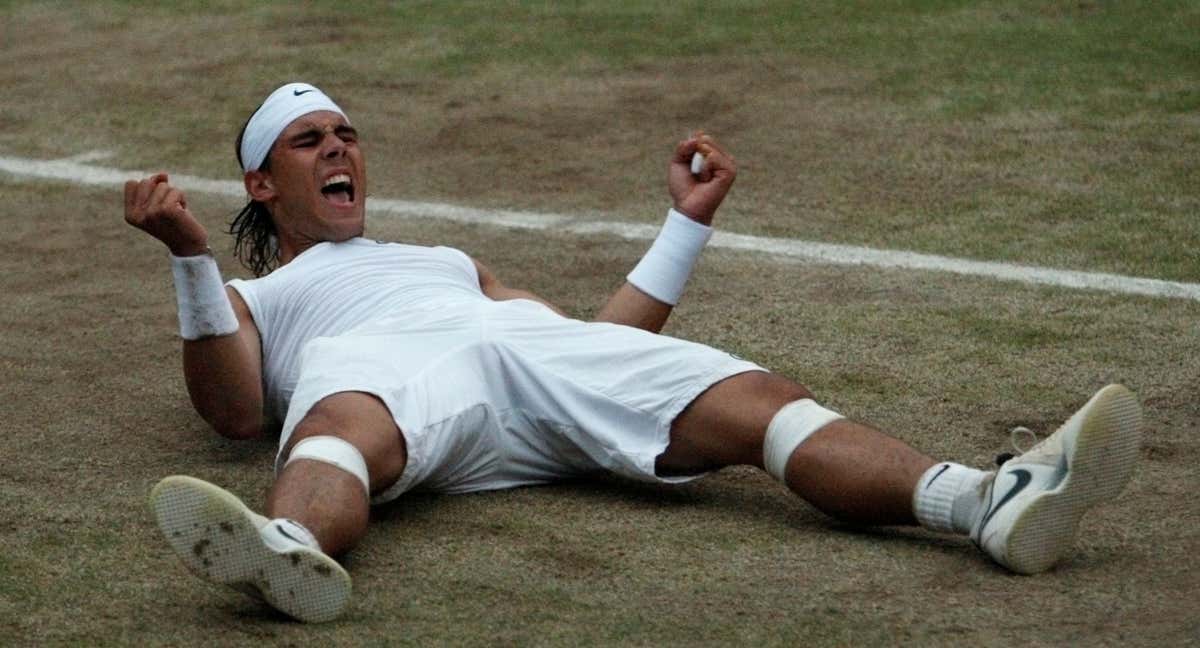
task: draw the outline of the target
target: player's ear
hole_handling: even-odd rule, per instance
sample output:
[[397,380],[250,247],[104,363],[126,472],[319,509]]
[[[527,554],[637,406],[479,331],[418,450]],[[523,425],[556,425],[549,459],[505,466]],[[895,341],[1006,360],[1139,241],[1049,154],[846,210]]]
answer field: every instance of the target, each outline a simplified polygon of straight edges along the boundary
[[244,175],[244,184],[247,192],[252,200],[260,202],[268,202],[276,196],[276,191],[272,180],[269,173],[259,170],[248,171]]

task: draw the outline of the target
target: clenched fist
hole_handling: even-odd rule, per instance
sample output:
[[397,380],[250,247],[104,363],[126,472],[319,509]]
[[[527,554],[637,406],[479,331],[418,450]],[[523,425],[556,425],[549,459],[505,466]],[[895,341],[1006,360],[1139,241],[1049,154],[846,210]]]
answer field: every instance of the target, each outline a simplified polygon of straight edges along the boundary
[[[733,156],[726,153],[712,137],[702,132],[697,133],[678,144],[670,162],[668,172],[668,187],[676,209],[704,225],[711,225],[714,215],[736,178],[737,168]],[[705,163],[699,175],[691,174],[691,161],[695,152],[705,156]]]
[[181,190],[170,185],[168,174],[159,173],[140,181],[134,180],[126,181],[124,189],[126,222],[144,231],[164,243],[176,257],[193,256],[206,253],[208,245],[207,231],[193,216],[187,207],[186,198]]

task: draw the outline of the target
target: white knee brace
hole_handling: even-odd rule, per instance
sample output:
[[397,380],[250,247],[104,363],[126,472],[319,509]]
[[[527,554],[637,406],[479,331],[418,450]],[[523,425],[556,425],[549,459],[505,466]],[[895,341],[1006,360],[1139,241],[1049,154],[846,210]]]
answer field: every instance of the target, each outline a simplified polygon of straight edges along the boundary
[[786,464],[795,449],[814,432],[829,423],[845,417],[819,405],[811,399],[803,399],[789,403],[779,410],[769,423],[764,441],[764,470],[783,483]]
[[294,446],[285,464],[286,465],[297,459],[305,459],[319,461],[333,465],[349,473],[360,480],[369,498],[371,492],[368,472],[365,460],[357,448],[348,442],[338,437],[323,435],[319,435],[303,439]]

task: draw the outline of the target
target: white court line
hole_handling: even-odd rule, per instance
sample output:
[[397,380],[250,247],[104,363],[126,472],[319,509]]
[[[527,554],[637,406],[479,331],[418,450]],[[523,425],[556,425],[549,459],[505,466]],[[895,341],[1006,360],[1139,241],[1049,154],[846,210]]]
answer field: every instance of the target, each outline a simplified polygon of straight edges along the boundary
[[[1200,301],[1200,284],[1177,282],[1112,274],[1074,271],[996,262],[987,262],[918,253],[737,234],[717,231],[710,242],[711,247],[750,251],[788,258],[828,263],[936,271],[1026,283]],[[561,231],[584,235],[605,233],[636,240],[651,240],[658,234],[659,226],[598,220],[562,214],[472,208],[442,203],[420,202],[371,197],[371,214],[384,213],[406,218],[425,218],[512,228]],[[127,180],[150,175],[145,172],[97,166],[85,163],[109,157],[103,152],[91,152],[59,160],[42,160],[0,156],[0,171],[19,176],[63,181],[75,184],[120,187]],[[243,184],[235,181],[217,180],[172,173],[172,184],[189,191],[245,198]]]

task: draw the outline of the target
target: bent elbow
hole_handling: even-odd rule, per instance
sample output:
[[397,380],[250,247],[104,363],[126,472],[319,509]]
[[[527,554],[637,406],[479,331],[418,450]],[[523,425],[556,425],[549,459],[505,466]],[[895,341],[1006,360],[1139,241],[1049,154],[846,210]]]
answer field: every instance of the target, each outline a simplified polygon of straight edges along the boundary
[[214,421],[210,422],[215,431],[223,437],[233,440],[249,440],[258,438],[262,436],[264,428],[261,421],[239,420],[232,420],[228,421]]
[[264,434],[265,428],[261,404],[256,399],[216,398],[200,398],[205,394],[199,394],[190,392],[195,410],[205,422],[209,424],[214,431],[223,437],[234,440],[245,440],[259,438]]

